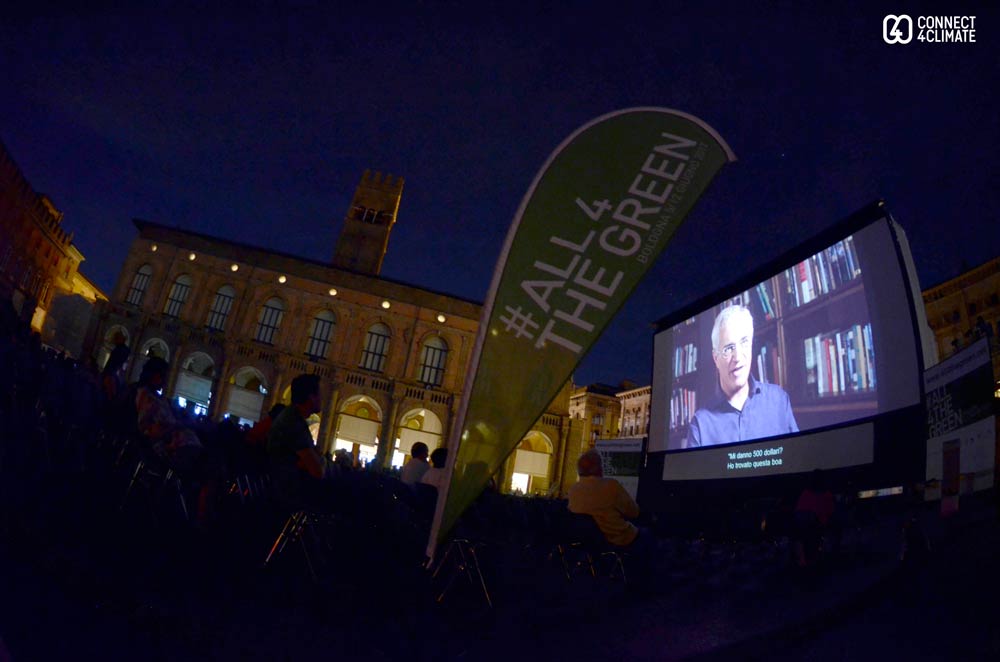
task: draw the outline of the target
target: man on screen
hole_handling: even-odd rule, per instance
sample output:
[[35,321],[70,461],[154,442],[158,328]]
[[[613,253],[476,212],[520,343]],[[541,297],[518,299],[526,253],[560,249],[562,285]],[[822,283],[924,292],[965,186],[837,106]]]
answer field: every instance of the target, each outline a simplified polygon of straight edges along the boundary
[[718,389],[706,406],[697,410],[691,422],[686,445],[689,448],[769,437],[798,431],[788,395],[780,386],[756,381],[750,373],[752,364],[754,327],[751,312],[741,304],[724,308],[716,317],[711,334],[713,359],[718,373]]

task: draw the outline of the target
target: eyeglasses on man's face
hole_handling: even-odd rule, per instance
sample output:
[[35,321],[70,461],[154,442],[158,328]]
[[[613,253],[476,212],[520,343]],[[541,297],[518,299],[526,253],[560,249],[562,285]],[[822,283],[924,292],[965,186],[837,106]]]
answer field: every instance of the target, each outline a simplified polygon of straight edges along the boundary
[[736,343],[730,343],[717,350],[717,352],[724,360],[730,360],[738,349],[743,354],[748,354],[752,346],[752,336],[745,336]]

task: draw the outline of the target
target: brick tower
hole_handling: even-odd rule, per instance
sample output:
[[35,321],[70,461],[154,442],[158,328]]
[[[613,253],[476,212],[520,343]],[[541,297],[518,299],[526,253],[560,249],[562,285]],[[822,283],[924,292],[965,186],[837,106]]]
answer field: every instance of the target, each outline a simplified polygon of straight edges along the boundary
[[402,177],[393,178],[391,174],[382,175],[378,170],[373,174],[366,169],[356,190],[336,244],[332,261],[333,266],[357,272],[373,275],[379,275],[387,249],[390,233],[398,212],[404,181]]

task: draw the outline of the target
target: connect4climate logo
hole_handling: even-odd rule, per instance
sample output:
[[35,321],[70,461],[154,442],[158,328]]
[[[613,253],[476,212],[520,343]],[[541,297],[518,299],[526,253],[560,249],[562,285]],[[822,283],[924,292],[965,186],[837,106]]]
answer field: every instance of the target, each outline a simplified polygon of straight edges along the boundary
[[915,20],[906,14],[898,15],[889,14],[883,19],[882,36],[885,44],[909,44],[912,40],[925,44],[976,43],[976,15],[917,16]]
[[913,39],[913,21],[909,15],[896,15],[888,14],[883,20],[883,40],[888,44],[907,44]]

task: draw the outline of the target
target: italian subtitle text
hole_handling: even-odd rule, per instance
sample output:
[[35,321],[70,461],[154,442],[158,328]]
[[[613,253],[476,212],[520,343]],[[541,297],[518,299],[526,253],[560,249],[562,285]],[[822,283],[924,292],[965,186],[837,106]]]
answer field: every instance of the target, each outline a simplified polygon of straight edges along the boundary
[[726,467],[727,472],[737,472],[749,470],[782,466],[783,460],[781,456],[784,450],[782,444],[777,446],[747,450],[736,450],[728,452]]

